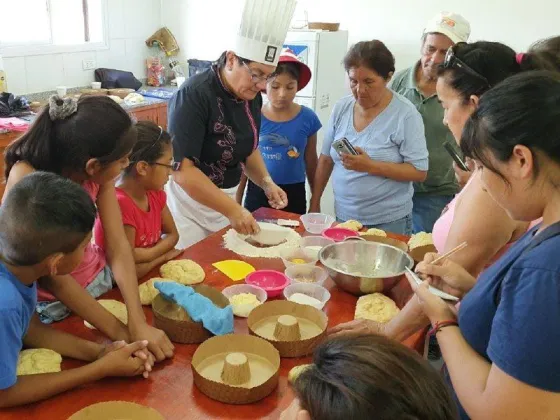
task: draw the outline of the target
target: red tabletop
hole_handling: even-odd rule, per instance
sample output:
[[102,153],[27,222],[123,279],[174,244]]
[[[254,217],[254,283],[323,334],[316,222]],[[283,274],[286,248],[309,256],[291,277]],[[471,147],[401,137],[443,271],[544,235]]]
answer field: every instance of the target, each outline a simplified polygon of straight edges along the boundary
[[[278,388],[268,397],[254,404],[237,406],[220,403],[205,396],[193,384],[190,362],[197,345],[175,344],[176,349],[174,359],[156,365],[149,378],[107,378],[65,393],[44,401],[17,408],[0,410],[0,419],[46,419],[51,420],[66,419],[75,412],[93,403],[116,400],[135,402],[156,409],[167,419],[277,419],[281,411],[289,405],[293,395],[287,383],[287,374],[292,367],[309,362],[310,358],[289,359],[285,358],[281,360],[280,380]],[[276,269],[282,272],[284,268],[281,259],[263,259],[245,258],[223,248],[222,237],[227,229],[224,230],[187,249],[181,258],[189,258],[200,264],[206,272],[205,284],[221,289],[232,284],[237,284],[215,269],[211,263],[227,259],[243,259],[258,269]],[[329,278],[325,283],[325,287],[330,290],[331,298],[325,308],[330,327],[353,319],[357,297],[339,290]],[[98,332],[87,329],[79,317],[72,315],[54,327],[93,341],[102,342],[107,339]],[[402,308],[412,293],[409,284],[404,278],[387,294]],[[261,209],[254,214],[258,220],[284,218],[297,219],[297,216],[270,209]],[[421,352],[424,345],[424,334],[420,331],[408,339],[404,344]],[[248,334],[245,319],[235,318],[235,334]],[[63,360],[62,369],[79,366],[82,362],[71,360]],[[117,288],[102,297],[123,300]],[[143,307],[149,323],[153,320],[150,307]],[[153,270],[143,281],[159,275],[158,270]],[[398,239],[406,239],[397,235],[389,235]],[[303,233],[302,227],[298,232]]]

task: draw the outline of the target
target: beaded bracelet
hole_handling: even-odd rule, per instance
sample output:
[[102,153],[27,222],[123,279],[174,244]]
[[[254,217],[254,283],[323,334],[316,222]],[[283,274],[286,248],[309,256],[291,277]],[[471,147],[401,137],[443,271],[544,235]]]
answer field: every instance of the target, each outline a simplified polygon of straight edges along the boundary
[[458,326],[458,322],[455,320],[448,320],[444,321],[436,321],[436,322],[433,327],[428,331],[428,335],[433,336],[431,335],[436,335],[442,329],[449,326]]

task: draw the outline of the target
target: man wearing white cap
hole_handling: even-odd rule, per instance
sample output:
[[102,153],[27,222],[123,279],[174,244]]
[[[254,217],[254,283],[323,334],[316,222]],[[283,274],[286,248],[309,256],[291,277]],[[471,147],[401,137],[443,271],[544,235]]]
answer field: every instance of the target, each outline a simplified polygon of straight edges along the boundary
[[413,228],[415,233],[422,231],[431,232],[434,224],[441,214],[443,210],[457,192],[458,188],[453,168],[453,160],[443,146],[447,142],[454,146],[455,142],[451,133],[443,123],[444,111],[436,96],[436,85],[438,69],[443,62],[447,51],[450,47],[459,42],[466,42],[470,34],[470,25],[461,15],[442,11],[432,18],[427,24],[423,32],[421,54],[420,60],[413,66],[396,74],[392,81],[391,88],[409,99],[417,108],[423,118],[427,145],[429,153],[429,169],[427,179],[421,183],[415,183],[415,190],[413,200]]
[[271,179],[258,149],[259,129],[261,122],[262,97],[260,92],[266,87],[267,78],[274,72],[296,4],[296,0],[246,0],[239,30],[232,49],[224,52],[211,69],[189,78],[172,98],[169,104],[169,130],[172,136],[175,161],[181,163],[180,169],[174,173],[166,188],[168,204],[180,234],[178,247],[185,248],[230,224],[241,234],[257,233],[259,228],[253,216],[235,201],[235,196],[243,169],[249,179],[264,190],[272,207],[280,209],[287,205],[287,196]]

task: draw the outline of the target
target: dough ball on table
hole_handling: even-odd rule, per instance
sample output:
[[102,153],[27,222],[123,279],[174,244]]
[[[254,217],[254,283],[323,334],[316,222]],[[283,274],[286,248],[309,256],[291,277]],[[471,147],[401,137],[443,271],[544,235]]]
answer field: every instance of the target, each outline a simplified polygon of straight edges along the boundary
[[154,287],[154,282],[173,282],[174,280],[162,278],[153,278],[139,285],[139,292],[140,300],[142,305],[151,305],[152,302],[159,293],[159,291]]
[[433,238],[431,233],[421,232],[418,233],[413,235],[412,235],[409,241],[408,240],[408,245],[410,250],[420,247],[420,246],[433,245]]
[[386,232],[380,229],[372,228],[371,228],[364,232],[362,232],[359,234],[363,236],[365,235],[369,235],[383,237],[387,237],[387,236]]
[[201,266],[192,260],[172,260],[160,267],[160,275],[165,278],[172,280],[185,285],[191,285],[201,283],[205,278],[205,273]]
[[359,221],[353,220],[349,220],[347,221],[342,223],[338,225],[337,226],[337,227],[344,228],[352,230],[356,232],[360,231],[363,227],[363,226]]
[[289,371],[288,376],[288,380],[290,383],[294,383],[294,382],[299,376],[299,375],[311,366],[313,366],[310,364],[306,364],[302,365],[299,365],[294,367]]
[[[126,305],[124,303],[114,300],[105,299],[97,300],[101,305],[118,319],[126,325],[128,321],[128,317]],[[84,325],[88,328],[93,329],[97,329],[92,325],[84,320]]]
[[17,376],[34,374],[38,374],[60,372],[62,359],[61,355],[54,351],[49,349],[28,349],[20,352],[19,355],[17,367]]
[[396,316],[400,311],[394,301],[388,297],[380,293],[375,293],[363,296],[358,299],[355,311],[355,319],[367,319],[382,323],[386,323]]

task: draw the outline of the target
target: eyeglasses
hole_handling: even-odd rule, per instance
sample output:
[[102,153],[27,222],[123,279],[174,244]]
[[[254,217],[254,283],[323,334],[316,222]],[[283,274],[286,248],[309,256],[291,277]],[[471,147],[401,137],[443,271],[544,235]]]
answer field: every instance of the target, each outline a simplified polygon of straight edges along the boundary
[[487,78],[482,75],[473,69],[461,60],[455,55],[455,48],[461,44],[466,44],[464,43],[458,43],[454,46],[450,47],[447,51],[443,64],[444,69],[456,68],[460,69],[481,80],[490,88],[491,86]]
[[179,162],[173,162],[170,164],[166,164],[155,162],[153,162],[148,164],[153,165],[165,167],[170,169],[174,171],[179,171],[181,166],[181,163]]
[[259,76],[253,73],[252,70],[245,61],[241,61],[242,64],[250,74],[252,82],[256,84],[264,82],[267,83],[270,78],[270,76]]

